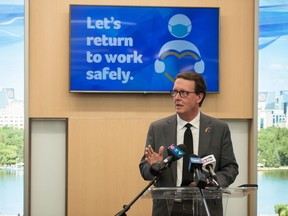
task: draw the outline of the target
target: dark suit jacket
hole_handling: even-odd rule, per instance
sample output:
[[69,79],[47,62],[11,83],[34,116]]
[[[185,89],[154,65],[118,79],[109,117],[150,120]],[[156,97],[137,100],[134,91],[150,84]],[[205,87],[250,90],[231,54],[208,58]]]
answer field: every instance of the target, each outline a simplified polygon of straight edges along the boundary
[[[227,187],[234,182],[235,179],[238,174],[238,165],[236,161],[233,149],[229,127],[224,121],[208,116],[200,112],[199,149],[198,156],[214,154],[216,161],[216,165],[215,170],[220,186]],[[171,145],[177,143],[177,114],[152,122],[149,128],[146,141],[146,146],[151,145],[154,150],[158,152],[160,146],[165,146],[165,149]],[[159,179],[154,185],[158,187],[176,187],[177,171],[177,163],[175,162],[163,173],[162,173]],[[166,200],[161,200],[153,199],[153,205],[152,216],[169,216],[167,208]],[[209,201],[208,205],[211,216],[219,216],[223,215],[222,204],[222,200],[218,199],[218,200]],[[150,165],[145,162],[145,155],[142,156],[139,166],[142,177],[146,180],[152,180],[154,176],[150,172]],[[164,159],[169,155],[164,149]]]

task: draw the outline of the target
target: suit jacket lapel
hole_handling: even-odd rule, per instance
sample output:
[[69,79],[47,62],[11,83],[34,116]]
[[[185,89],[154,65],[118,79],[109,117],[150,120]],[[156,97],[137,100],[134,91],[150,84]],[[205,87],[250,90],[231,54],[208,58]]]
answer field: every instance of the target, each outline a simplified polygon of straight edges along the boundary
[[[167,123],[164,130],[165,130],[166,144],[165,142],[166,148],[166,149],[172,144],[177,144],[177,124],[177,118],[176,114],[170,117],[167,121]],[[174,182],[176,185],[177,169],[177,163],[175,162],[174,161],[171,165],[173,180],[174,178]],[[167,142],[171,142],[172,139],[173,143],[169,143]]]
[[205,115],[201,113],[200,116],[200,123],[199,140],[199,148],[198,153],[199,157],[203,156],[203,155],[207,154],[208,149],[211,142],[212,128],[210,119]]

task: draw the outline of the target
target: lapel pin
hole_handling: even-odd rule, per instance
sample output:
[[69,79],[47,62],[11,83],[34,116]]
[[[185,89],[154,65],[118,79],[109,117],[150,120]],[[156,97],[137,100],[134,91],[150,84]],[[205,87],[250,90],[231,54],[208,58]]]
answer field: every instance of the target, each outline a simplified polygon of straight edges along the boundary
[[209,128],[208,126],[205,130],[205,133],[209,133],[211,130],[210,126]]

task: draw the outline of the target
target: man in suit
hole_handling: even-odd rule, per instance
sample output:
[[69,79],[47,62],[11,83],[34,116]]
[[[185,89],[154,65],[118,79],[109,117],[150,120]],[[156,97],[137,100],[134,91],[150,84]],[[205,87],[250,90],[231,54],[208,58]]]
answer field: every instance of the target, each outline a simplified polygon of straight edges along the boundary
[[[216,159],[215,173],[220,187],[227,187],[234,182],[239,172],[233,149],[229,127],[225,122],[215,118],[206,115],[201,112],[200,108],[206,96],[206,84],[203,77],[199,74],[195,72],[184,72],[177,75],[171,94],[173,98],[176,114],[156,121],[151,123],[148,132],[146,141],[145,152],[140,162],[139,166],[142,177],[146,180],[152,180],[154,176],[150,172],[151,165],[160,161],[168,157],[167,148],[172,144],[183,144],[184,134],[186,129],[185,125],[189,123],[193,126],[190,128],[192,132],[193,154],[201,156],[213,154]],[[155,183],[155,187],[195,186],[193,180],[187,183],[187,179],[184,180],[182,175],[183,171],[183,159],[180,159],[169,167],[161,174],[159,179]],[[186,213],[178,213],[176,207],[177,201],[174,202],[172,212],[168,212],[168,207],[165,199],[153,199],[153,203],[152,216],[174,216],[193,215],[193,210]],[[209,211],[211,216],[219,216],[223,215],[222,199],[216,199],[214,200],[207,200]],[[200,212],[197,216],[202,215]],[[206,215],[205,211],[203,215]]]

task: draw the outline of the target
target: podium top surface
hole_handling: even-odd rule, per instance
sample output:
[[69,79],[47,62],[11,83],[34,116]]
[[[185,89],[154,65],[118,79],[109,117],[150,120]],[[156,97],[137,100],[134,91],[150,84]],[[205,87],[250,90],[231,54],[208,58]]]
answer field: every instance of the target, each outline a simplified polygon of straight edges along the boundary
[[234,197],[239,198],[244,197],[255,192],[256,190],[257,192],[258,187],[232,187],[234,188],[229,187],[227,188],[222,188],[222,195],[225,196]]
[[[142,198],[159,199],[195,199],[200,198],[201,200],[201,193],[199,188],[197,187],[151,187],[143,194]],[[218,199],[223,197],[223,198],[227,197],[227,198],[231,197],[238,198],[244,197],[252,193],[257,190],[257,187],[249,187],[221,188],[207,187],[209,188],[202,189],[202,191],[206,199]]]

